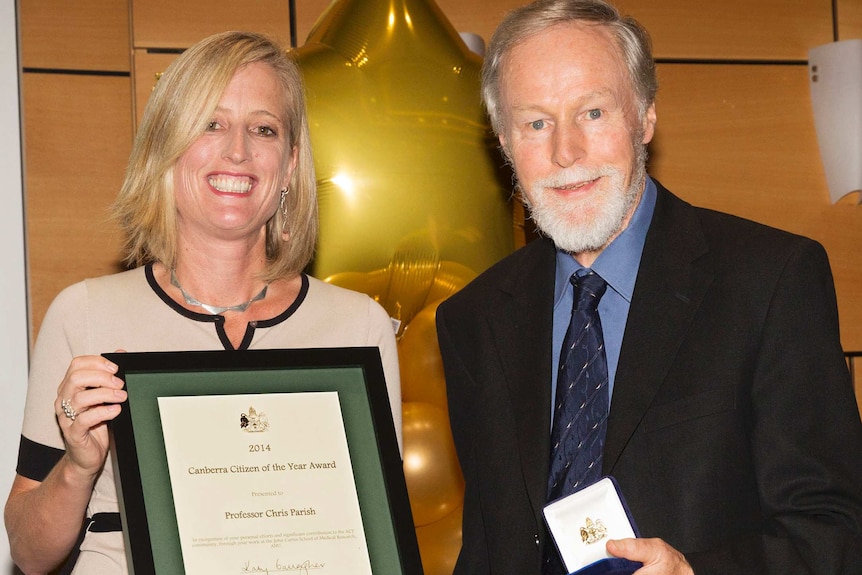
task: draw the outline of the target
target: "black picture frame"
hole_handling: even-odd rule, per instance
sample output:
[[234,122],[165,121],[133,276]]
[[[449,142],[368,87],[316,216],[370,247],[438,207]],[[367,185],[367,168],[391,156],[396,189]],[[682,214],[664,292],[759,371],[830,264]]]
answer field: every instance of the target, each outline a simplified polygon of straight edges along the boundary
[[159,397],[335,391],[338,395],[372,573],[421,575],[423,571],[379,351],[375,347],[351,348],[224,351],[109,353],[103,356],[117,364],[129,396],[117,418],[111,422],[111,448],[120,499],[121,516],[130,572],[141,574],[184,573],[183,559],[158,404]]

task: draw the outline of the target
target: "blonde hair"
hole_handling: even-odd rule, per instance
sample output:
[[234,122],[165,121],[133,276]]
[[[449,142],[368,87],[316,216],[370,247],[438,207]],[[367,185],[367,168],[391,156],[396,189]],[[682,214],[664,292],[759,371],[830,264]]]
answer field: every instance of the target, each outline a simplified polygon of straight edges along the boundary
[[[173,169],[179,158],[206,129],[224,91],[237,70],[249,64],[259,62],[271,66],[278,76],[284,96],[284,115],[287,131],[286,154],[296,147],[297,163],[290,180],[290,192],[284,199],[286,218],[278,208],[266,225],[266,245],[267,267],[263,278],[269,281],[301,272],[312,258],[318,230],[316,184],[306,113],[303,83],[297,63],[277,42],[261,34],[231,31],[210,36],[187,50],[170,65],[156,85],[147,105],[135,140],[122,187],[113,207],[113,213],[126,235],[126,262],[132,265],[159,262],[170,268],[176,264],[178,238]],[[290,234],[287,242],[282,237],[282,229]]]

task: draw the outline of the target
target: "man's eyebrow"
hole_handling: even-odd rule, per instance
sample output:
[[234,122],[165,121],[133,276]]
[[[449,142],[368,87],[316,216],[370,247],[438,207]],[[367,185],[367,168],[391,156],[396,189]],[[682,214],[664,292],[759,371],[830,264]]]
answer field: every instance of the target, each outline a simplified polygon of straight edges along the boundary
[[[610,88],[600,88],[577,96],[571,99],[570,104],[581,105],[588,103],[595,100],[610,98],[616,101],[618,99],[614,90]],[[515,113],[532,112],[542,111],[547,107],[542,103],[526,103],[524,104],[515,104],[510,107],[511,111]]]

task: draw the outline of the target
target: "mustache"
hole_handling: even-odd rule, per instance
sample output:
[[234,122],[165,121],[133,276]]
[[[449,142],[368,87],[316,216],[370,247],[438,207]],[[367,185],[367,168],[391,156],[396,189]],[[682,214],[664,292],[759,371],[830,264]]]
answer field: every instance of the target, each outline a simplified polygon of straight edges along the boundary
[[533,189],[546,188],[563,188],[572,187],[592,181],[600,178],[619,175],[621,171],[615,167],[609,166],[603,166],[594,168],[578,167],[572,167],[561,170],[554,174],[538,179],[533,182]]

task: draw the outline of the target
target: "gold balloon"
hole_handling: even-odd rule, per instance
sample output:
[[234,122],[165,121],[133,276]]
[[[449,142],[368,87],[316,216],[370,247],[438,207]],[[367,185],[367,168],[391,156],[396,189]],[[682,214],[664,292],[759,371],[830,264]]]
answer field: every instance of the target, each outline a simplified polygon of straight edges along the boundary
[[460,507],[446,516],[430,524],[416,528],[416,534],[420,549],[420,553],[423,566],[424,575],[452,575],[461,546],[462,532],[461,524],[464,507]]
[[425,300],[426,305],[446,299],[463,287],[477,275],[467,267],[454,262],[446,261],[441,262]]
[[326,282],[349,289],[365,293],[381,304],[386,298],[388,291],[389,279],[390,271],[385,269],[364,273],[366,272],[345,272],[334,274],[324,279]]
[[404,442],[403,467],[415,526],[428,525],[451,513],[462,504],[464,483],[451,435],[447,414],[443,409],[427,403],[409,402],[403,404],[403,434]]
[[[298,53],[306,84],[308,113],[318,181],[320,216],[320,240],[311,272],[319,278],[345,272],[366,272],[394,267],[392,280],[422,286],[441,261],[455,262],[478,273],[512,251],[514,241],[508,188],[511,180],[490,130],[479,98],[481,58],[470,52],[433,0],[337,0],[325,11]],[[406,306],[418,311],[424,302],[407,299]]]
[[470,52],[433,0],[335,0],[321,18],[298,53],[306,85],[308,111],[318,184],[321,235],[311,273],[335,284],[364,292],[375,298],[398,323],[399,357],[402,366],[404,425],[404,470],[425,571],[430,575],[451,573],[460,545],[463,480],[449,429],[445,390],[433,319],[436,305],[513,249],[514,239],[510,198],[511,175],[500,155],[479,98],[481,59]]
[[402,402],[422,402],[431,404],[448,412],[444,373],[438,344],[435,319],[438,302],[422,309],[408,325],[398,343],[399,358],[405,358],[400,363]]
[[[366,272],[343,272],[331,275],[323,280],[338,286],[366,293],[383,306],[392,318],[399,322],[397,334],[400,339],[407,326],[418,312],[432,303],[436,304],[450,296],[477,275],[465,266],[452,262],[440,262],[430,259],[423,260],[414,255],[412,260],[409,255],[400,255],[410,251],[401,245],[396,251],[396,256],[387,268]],[[436,334],[434,344],[436,350]]]

